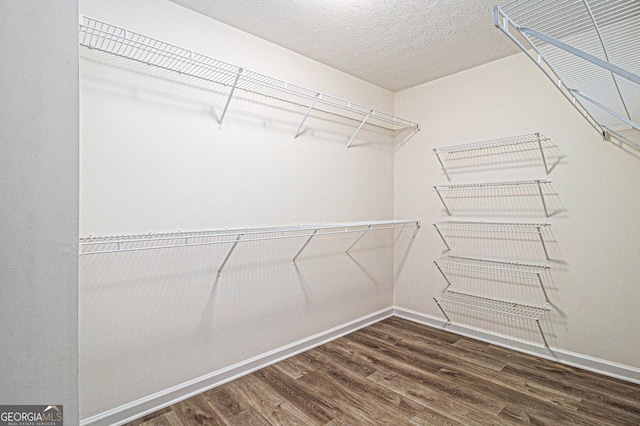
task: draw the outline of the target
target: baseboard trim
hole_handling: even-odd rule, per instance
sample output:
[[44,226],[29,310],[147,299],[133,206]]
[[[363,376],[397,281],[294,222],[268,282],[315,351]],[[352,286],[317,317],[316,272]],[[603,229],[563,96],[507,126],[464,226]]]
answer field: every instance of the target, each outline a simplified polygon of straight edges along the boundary
[[331,341],[389,317],[393,316],[393,308],[389,307],[317,334],[252,358],[151,395],[80,421],[81,426],[121,425],[154,412],[198,394],[280,361]]
[[552,347],[549,351],[543,346],[460,324],[447,325],[442,319],[422,313],[398,307],[389,307],[312,336],[203,376],[80,421],[81,426],[121,425],[191,397],[265,367],[336,339],[359,329],[393,316],[503,347],[630,382],[640,384],[640,369],[633,367]]
[[395,316],[408,320],[485,342],[557,362],[619,379],[634,383],[640,384],[640,369],[633,367],[553,347],[548,349],[540,345],[484,330],[455,323],[447,325],[442,319],[422,313],[398,307],[394,307],[393,311]]

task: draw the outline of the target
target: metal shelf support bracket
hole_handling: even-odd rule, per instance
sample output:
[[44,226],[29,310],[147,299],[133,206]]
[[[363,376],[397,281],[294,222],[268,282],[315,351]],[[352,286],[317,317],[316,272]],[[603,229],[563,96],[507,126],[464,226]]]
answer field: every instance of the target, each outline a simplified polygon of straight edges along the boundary
[[238,70],[233,84],[228,97],[222,113],[220,119],[218,123],[219,124],[219,128],[221,128],[222,124],[231,100],[235,91],[240,77],[243,72],[243,68],[238,68]]
[[295,255],[292,259],[292,263],[294,263],[295,265],[296,260],[298,257],[307,246],[313,238],[313,237],[317,235],[318,231],[318,229],[315,229],[314,231],[308,238],[303,245]]
[[309,107],[298,127],[293,138],[294,142],[299,135],[301,129],[304,123],[313,109],[314,106],[317,100],[321,98],[321,94],[317,93]]
[[369,225],[367,229],[365,229],[362,233],[354,242],[345,252],[347,255],[351,249],[366,235],[369,230],[371,230],[373,225]]
[[235,241],[217,271],[217,275],[220,276],[223,269],[230,257],[233,252],[240,241],[240,240],[243,235],[244,234],[238,234],[238,235]]
[[370,110],[368,114],[365,117],[362,122],[356,130],[346,146],[346,148],[347,150],[359,132],[366,122],[369,117],[374,113],[374,110]]

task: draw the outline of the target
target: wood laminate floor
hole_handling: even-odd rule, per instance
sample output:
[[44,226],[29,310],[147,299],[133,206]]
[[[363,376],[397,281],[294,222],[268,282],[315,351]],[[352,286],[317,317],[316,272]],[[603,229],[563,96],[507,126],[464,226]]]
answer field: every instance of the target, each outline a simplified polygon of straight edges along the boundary
[[640,386],[523,354],[393,317],[372,325],[336,340],[223,385],[133,422],[129,425],[360,425],[379,424],[396,425],[488,425],[511,424],[558,425],[640,425]]

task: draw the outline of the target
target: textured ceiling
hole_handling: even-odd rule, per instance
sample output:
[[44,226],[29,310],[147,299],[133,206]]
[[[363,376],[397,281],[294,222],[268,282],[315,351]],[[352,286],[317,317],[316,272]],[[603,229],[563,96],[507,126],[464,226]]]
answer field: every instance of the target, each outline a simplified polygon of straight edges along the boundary
[[494,0],[170,0],[176,3],[372,83],[395,92],[504,57],[518,52],[518,48],[492,25]]

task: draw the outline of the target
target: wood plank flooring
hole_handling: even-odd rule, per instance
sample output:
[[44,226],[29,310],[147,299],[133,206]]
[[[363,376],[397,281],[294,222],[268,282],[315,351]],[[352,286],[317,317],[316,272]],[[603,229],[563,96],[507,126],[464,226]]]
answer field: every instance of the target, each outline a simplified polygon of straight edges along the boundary
[[393,317],[189,399],[130,423],[134,425],[365,425],[376,424],[399,425],[502,425],[523,424],[546,425],[640,425],[640,386],[512,351]]

